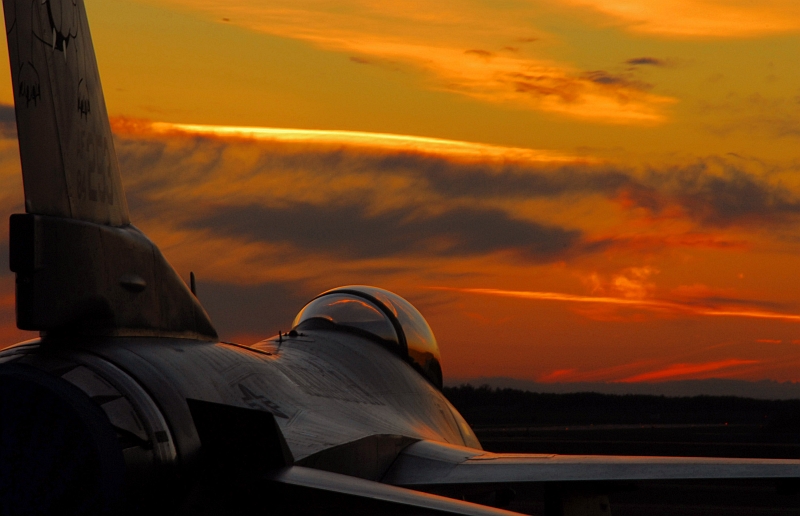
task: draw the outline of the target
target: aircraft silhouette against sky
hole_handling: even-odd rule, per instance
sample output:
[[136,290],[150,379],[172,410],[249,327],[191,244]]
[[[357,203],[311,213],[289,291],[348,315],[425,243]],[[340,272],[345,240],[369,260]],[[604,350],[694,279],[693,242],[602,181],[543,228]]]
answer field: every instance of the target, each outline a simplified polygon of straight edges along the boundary
[[25,197],[25,213],[13,215],[10,222],[10,267],[16,274],[17,326],[41,332],[41,338],[0,351],[0,513],[149,513],[191,514],[299,512],[510,515],[499,507],[510,501],[511,485],[541,483],[549,494],[547,510],[553,514],[608,514],[607,483],[661,479],[795,479],[800,477],[800,461],[599,456],[501,455],[484,452],[471,428],[441,393],[442,375],[436,339],[421,314],[400,296],[375,287],[353,286],[329,290],[308,303],[296,317],[291,332],[250,345],[219,342],[214,326],[195,296],[150,240],[131,225],[82,0],[4,0]]

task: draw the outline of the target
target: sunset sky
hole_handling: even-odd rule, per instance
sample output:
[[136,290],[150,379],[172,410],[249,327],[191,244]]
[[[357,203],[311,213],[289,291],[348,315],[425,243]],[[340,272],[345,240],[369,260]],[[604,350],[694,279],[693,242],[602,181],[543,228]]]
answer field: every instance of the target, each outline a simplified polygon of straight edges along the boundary
[[[800,4],[795,0],[394,0],[85,0],[133,222],[156,242],[182,276],[196,272],[200,297],[224,339],[249,343],[289,328],[295,313],[316,293],[344,284],[371,284],[397,292],[423,311],[439,341],[445,377],[504,376],[548,382],[598,381],[635,382],[714,377],[800,381]],[[0,201],[4,218],[23,207],[7,52],[2,49],[0,88]],[[13,275],[7,271],[7,225],[1,226],[0,335],[7,343],[32,336],[14,328]]]

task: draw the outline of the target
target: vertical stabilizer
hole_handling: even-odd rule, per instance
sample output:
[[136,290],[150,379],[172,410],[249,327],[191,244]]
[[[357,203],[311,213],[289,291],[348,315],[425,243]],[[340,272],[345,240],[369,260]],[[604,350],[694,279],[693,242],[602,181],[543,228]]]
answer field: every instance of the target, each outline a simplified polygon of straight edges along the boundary
[[18,328],[65,335],[121,336],[125,335],[166,336],[212,340],[218,337],[205,311],[155,245],[130,223],[85,11],[83,0],[3,0],[10,58],[27,214],[12,214],[10,229],[10,267],[16,274],[16,307]]
[[56,216],[121,227],[129,222],[127,205],[123,190],[83,0],[3,0],[15,102],[27,213]]

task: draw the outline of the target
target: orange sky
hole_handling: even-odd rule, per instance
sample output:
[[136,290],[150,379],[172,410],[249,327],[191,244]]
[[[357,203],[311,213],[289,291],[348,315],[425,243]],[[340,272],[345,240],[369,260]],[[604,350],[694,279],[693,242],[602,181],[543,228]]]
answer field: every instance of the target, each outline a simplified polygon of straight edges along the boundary
[[[800,180],[797,151],[800,132],[800,10],[794,1],[652,0],[465,0],[376,2],[367,0],[140,0],[86,1],[132,217],[185,277],[192,269],[199,277],[199,294],[225,338],[251,342],[287,328],[303,303],[319,292],[342,284],[370,284],[394,290],[414,303],[428,319],[441,345],[445,377],[505,376],[554,382],[585,381],[633,382],[716,377],[800,381],[800,262]],[[13,131],[9,74],[0,84],[0,203],[6,214],[22,209],[21,181]],[[13,328],[13,276],[0,275],[0,333],[4,340],[28,338]]]

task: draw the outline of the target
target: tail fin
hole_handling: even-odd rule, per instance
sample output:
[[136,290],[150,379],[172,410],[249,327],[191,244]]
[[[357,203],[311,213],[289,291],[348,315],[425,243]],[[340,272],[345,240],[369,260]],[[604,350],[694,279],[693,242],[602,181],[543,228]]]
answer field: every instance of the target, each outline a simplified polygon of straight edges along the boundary
[[123,190],[92,43],[82,0],[3,0],[15,100],[18,132],[27,212],[71,218],[108,225],[119,226],[129,223],[128,209]]
[[22,329],[70,334],[171,336],[211,339],[218,337],[205,311],[154,244],[129,223],[129,217],[85,11],[83,0],[3,0],[12,76],[27,214],[12,215],[10,236],[11,268],[17,275],[17,325]]

